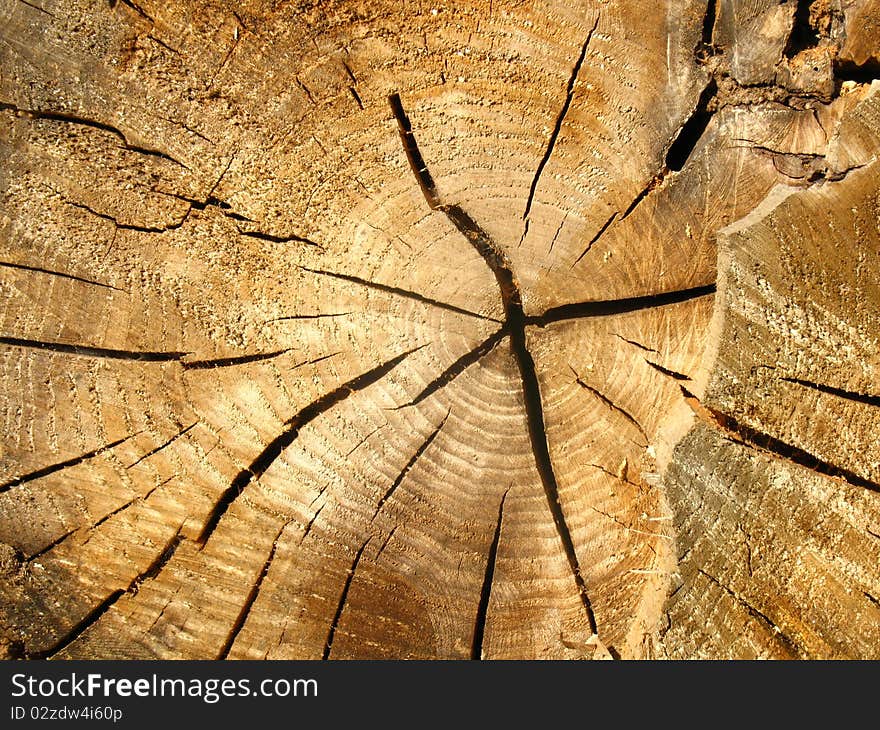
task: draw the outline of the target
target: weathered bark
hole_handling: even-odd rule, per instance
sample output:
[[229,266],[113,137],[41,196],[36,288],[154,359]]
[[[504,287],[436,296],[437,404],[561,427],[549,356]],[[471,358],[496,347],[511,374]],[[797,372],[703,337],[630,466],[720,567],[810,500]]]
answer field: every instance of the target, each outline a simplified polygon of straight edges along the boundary
[[878,308],[880,96],[876,2],[605,1],[586,4],[481,2],[158,3],[9,0],[1,8],[2,225],[0,346],[4,435],[0,479],[0,627],[7,656],[74,658],[332,658],[877,657],[880,652],[880,500]]

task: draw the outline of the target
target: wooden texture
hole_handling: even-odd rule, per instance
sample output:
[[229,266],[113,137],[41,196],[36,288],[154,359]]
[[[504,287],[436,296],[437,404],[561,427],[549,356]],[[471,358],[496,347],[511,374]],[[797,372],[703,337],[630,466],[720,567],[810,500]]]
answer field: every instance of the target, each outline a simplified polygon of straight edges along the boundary
[[877,3],[600,0],[578,4],[555,2],[110,2],[5,0],[0,6],[0,379],[0,548],[0,646],[9,658],[429,658],[878,657],[879,329],[878,138]]

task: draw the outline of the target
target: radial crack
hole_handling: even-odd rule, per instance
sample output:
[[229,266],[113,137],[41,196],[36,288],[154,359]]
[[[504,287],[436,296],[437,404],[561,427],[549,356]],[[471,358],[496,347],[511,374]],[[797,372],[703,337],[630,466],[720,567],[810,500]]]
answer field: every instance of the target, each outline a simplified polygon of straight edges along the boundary
[[490,237],[463,208],[455,204],[438,206],[484,260],[496,278],[506,310],[511,306],[522,306],[518,284],[512,272],[511,265],[505,254],[493,241]]
[[133,152],[166,160],[186,169],[190,168],[161,150],[137,146],[130,143],[124,133],[119,129],[109,124],[95,120],[67,113],[48,110],[34,110],[21,108],[12,103],[0,101],[0,110],[9,110],[16,114],[34,119],[62,122],[88,127],[111,133],[121,140],[126,149]]
[[543,172],[552,155],[566,117],[573,99],[576,82],[586,55],[589,45],[598,26],[600,16],[598,15],[583,44],[568,81],[564,103],[558,114],[544,153],[537,168],[531,184],[525,209],[522,218],[524,222],[528,220],[535,195]]
[[180,220],[164,226],[147,226],[135,224],[121,223],[114,216],[97,211],[85,204],[65,199],[65,202],[73,207],[81,209],[101,219],[112,223],[117,230],[127,230],[144,233],[159,234],[178,229],[183,226],[189,215],[189,209]]
[[327,276],[360,285],[369,288],[416,301],[425,304],[456,313],[484,320],[498,322],[499,320],[453,305],[407,290],[367,280],[356,276],[323,270],[314,269],[302,266],[297,266],[302,270],[316,275]]
[[160,445],[151,450],[126,467],[126,469],[130,469],[162,450],[178,439],[183,436],[200,423],[197,421],[184,428]]
[[509,492],[509,488],[503,494],[499,505],[497,521],[492,541],[489,548],[482,586],[475,619],[470,658],[474,660],[481,660],[483,656],[483,648],[485,629],[493,582],[499,544],[502,531],[504,506],[506,498]]
[[852,471],[825,461],[802,449],[739,422],[733,417],[703,405],[695,395],[680,385],[683,396],[698,418],[709,425],[721,430],[732,441],[751,447],[769,455],[797,465],[826,476],[841,478],[851,484],[880,494],[880,484],[865,478]]
[[403,481],[411,469],[439,434],[447,420],[451,411],[447,411],[440,423],[418,448],[400,472],[388,489],[378,501],[375,510],[371,519],[375,519],[382,507],[393,494]]
[[318,248],[323,251],[324,247],[320,244],[312,240],[297,234],[280,235],[252,230],[244,230],[238,228],[239,235],[265,241],[277,243],[284,243],[295,242]]
[[726,585],[713,576],[698,567],[698,572],[745,608],[751,617],[756,620],[767,630],[773,635],[777,637],[790,655],[796,658],[800,656],[801,654],[796,643],[775,624],[767,615],[760,611]]
[[0,493],[25,483],[76,465],[110,450],[144,432],[139,431],[129,435],[75,457],[47,466],[17,477],[0,485]]
[[502,327],[479,345],[459,358],[426,386],[415,398],[403,405],[396,407],[392,410],[399,410],[417,405],[421,402],[446,386],[472,365],[476,363],[495,348],[498,344],[507,334],[506,328]]
[[0,262],[0,267],[3,267],[45,274],[76,281],[87,284],[110,289],[117,291],[125,291],[112,285],[53,270],[8,262]]
[[645,310],[690,301],[715,294],[717,286],[713,283],[707,285],[649,295],[610,300],[598,300],[561,305],[549,309],[540,315],[527,317],[525,324],[542,327],[555,322],[573,319],[607,316]]
[[634,340],[629,339],[624,337],[617,333],[612,333],[616,337],[621,340],[642,350],[649,352],[653,352],[659,354],[659,350],[647,346]]
[[[316,511],[307,524],[303,534],[299,541],[300,546],[309,534],[318,517],[326,505],[326,500]],[[324,489],[322,488],[318,496],[320,497],[324,492]]]
[[434,181],[422,156],[412,130],[411,123],[403,108],[399,94],[395,93],[389,96],[389,103],[398,125],[398,130],[408,162],[414,174],[426,201],[431,209],[435,209],[441,204]]
[[133,590],[146,578],[155,577],[161,569],[171,558],[180,542],[179,531],[171,539],[157,558],[146,570],[135,577],[125,589],[118,589],[112,592],[108,596],[89,612],[64,635],[49,648],[27,654],[27,659],[47,659],[52,657],[69,646],[100,620],[102,616],[110,610],[122,596]]
[[609,408],[622,416],[637,429],[645,441],[646,446],[650,439],[642,426],[637,419],[624,409],[616,404],[609,398],[600,391],[583,381],[571,365],[568,366],[575,376],[576,381],[579,386],[586,390],[598,399]]
[[222,517],[248,484],[260,477],[296,438],[303,427],[354,393],[367,387],[382,379],[410,355],[426,346],[426,344],[407,351],[359,375],[320,397],[303,408],[285,423],[286,428],[268,444],[247,468],[238,473],[230,485],[220,496],[208,517],[198,540],[203,545],[207,542]]
[[52,17],[56,17],[52,13],[41,7],[26,0],[18,0],[23,4],[33,9],[43,13]]
[[363,543],[356,553],[354,560],[347,574],[346,579],[339,600],[335,614],[329,628],[324,650],[322,654],[322,660],[327,660],[329,659],[339,622],[342,616],[353,579],[364,550],[372,538],[372,535]]
[[577,587],[578,593],[585,611],[592,634],[598,634],[598,628],[591,602],[588,596],[573,541],[560,500],[558,485],[551,461],[543,416],[543,408],[539,384],[533,359],[526,345],[524,329],[520,327],[513,330],[511,334],[512,347],[521,375],[529,434],[536,465],[556,528]]
[[586,247],[573,263],[572,268],[580,262],[586,254],[590,251],[593,246],[609,228],[618,216],[618,212],[616,210],[599,229],[599,230],[588,243]]
[[185,352],[133,351],[78,345],[56,342],[49,342],[4,336],[0,336],[0,343],[17,347],[39,349],[59,353],[88,357],[140,361],[145,362],[165,362],[178,361],[189,353]]
[[827,394],[833,395],[848,400],[873,406],[880,407],[880,396],[851,391],[828,385],[814,383],[803,379],[795,378],[783,377],[782,380],[786,382],[799,385]]
[[285,530],[292,521],[288,520],[280,528],[274,538],[268,555],[257,577],[252,586],[224,644],[217,655],[217,661],[226,659],[237,637],[243,628],[259,595],[262,584],[269,571],[271,565],[275,557],[278,545]]
[[305,314],[288,315],[270,319],[265,321],[264,324],[275,322],[294,320],[305,320],[351,316],[354,312],[341,312],[337,313],[327,313]]
[[710,108],[718,92],[717,82],[712,78],[703,90],[692,113],[682,126],[674,140],[667,151],[665,160],[667,169],[674,171],[681,171],[688,162],[715,114],[715,110]]
[[662,374],[675,380],[682,381],[692,381],[691,377],[682,373],[672,370],[650,360],[644,357],[644,361],[651,367]]
[[258,362],[278,357],[291,351],[292,348],[286,348],[270,352],[205,360],[185,361],[181,363],[184,370],[210,369],[223,367],[227,367]]

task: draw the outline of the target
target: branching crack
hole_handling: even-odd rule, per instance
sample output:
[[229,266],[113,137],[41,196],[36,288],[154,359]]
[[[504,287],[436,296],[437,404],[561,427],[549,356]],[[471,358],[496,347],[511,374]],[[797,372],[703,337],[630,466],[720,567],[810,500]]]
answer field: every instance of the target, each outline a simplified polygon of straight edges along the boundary
[[[153,17],[148,14],[137,4],[131,0],[121,0],[122,4],[128,7],[138,15],[149,22],[155,24]],[[116,0],[111,1],[111,9],[115,4]]]
[[379,381],[412,354],[427,345],[423,345],[407,351],[359,375],[320,397],[303,408],[285,423],[285,429],[269,443],[247,468],[243,469],[233,480],[231,484],[220,496],[208,517],[198,540],[203,545],[207,542],[222,517],[248,484],[259,478],[297,437],[301,429],[315,419],[354,393]]
[[379,558],[393,537],[397,529],[398,525],[395,525],[389,532],[382,544],[378,550],[374,559],[374,562],[378,562]]
[[130,143],[125,134],[119,129],[107,123],[68,113],[49,110],[34,110],[21,108],[14,104],[8,102],[0,101],[0,110],[7,110],[21,116],[33,119],[63,122],[92,128],[111,133],[121,141],[125,149],[137,153],[162,159],[173,163],[185,169],[189,169],[185,164],[177,160],[165,152],[155,149],[137,146]]
[[436,186],[419,151],[399,96],[395,94],[388,98],[398,123],[407,158],[431,209],[443,211],[484,260],[496,279],[505,313],[505,322],[501,329],[461,359],[431,384],[413,403],[419,401],[445,384],[493,348],[506,336],[510,337],[511,350],[520,373],[528,431],[536,466],[563,550],[567,558],[592,634],[598,634],[596,621],[580,568],[575,548],[559,497],[559,491],[550,456],[543,416],[543,407],[535,364],[527,346],[525,329],[527,325],[540,323],[541,317],[534,321],[525,316],[519,285],[503,252],[469,214],[458,205],[443,205],[437,193]]

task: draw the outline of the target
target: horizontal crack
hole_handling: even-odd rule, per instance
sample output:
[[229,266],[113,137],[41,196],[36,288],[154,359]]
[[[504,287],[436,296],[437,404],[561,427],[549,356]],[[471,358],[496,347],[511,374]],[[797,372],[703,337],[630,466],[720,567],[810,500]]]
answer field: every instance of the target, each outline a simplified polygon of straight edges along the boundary
[[525,324],[543,327],[551,323],[571,319],[606,316],[644,310],[688,301],[715,294],[717,286],[713,283],[707,285],[649,295],[611,300],[599,300],[561,305],[548,309],[541,315],[525,317]]
[[110,289],[117,291],[125,291],[112,285],[97,281],[65,273],[38,267],[0,261],[0,267],[2,267],[45,274],[76,281],[87,284]]
[[0,101],[0,110],[8,110],[19,115],[36,119],[63,122],[92,128],[111,133],[121,140],[126,150],[166,160],[186,169],[190,169],[186,165],[160,150],[132,145],[121,130],[107,123],[68,113],[48,110],[34,110],[21,108],[12,103]]
[[295,320],[306,320],[341,317],[354,315],[354,312],[327,313],[305,314],[288,315],[274,318],[265,321],[264,324],[276,322]]
[[833,395],[847,400],[877,407],[880,407],[880,396],[856,392],[843,389],[827,385],[819,384],[797,378],[782,377],[782,380],[789,383],[796,384],[827,394]]
[[6,336],[0,336],[0,344],[4,344],[17,347],[36,349],[52,352],[87,357],[153,362],[165,362],[178,361],[189,353],[185,352],[139,351],[133,351],[68,344],[64,343],[33,340]]
[[360,285],[369,288],[427,304],[435,307],[467,316],[490,321],[498,322],[498,320],[469,310],[421,295],[415,292],[367,280],[357,276],[299,266],[301,270],[318,275],[331,277]]

